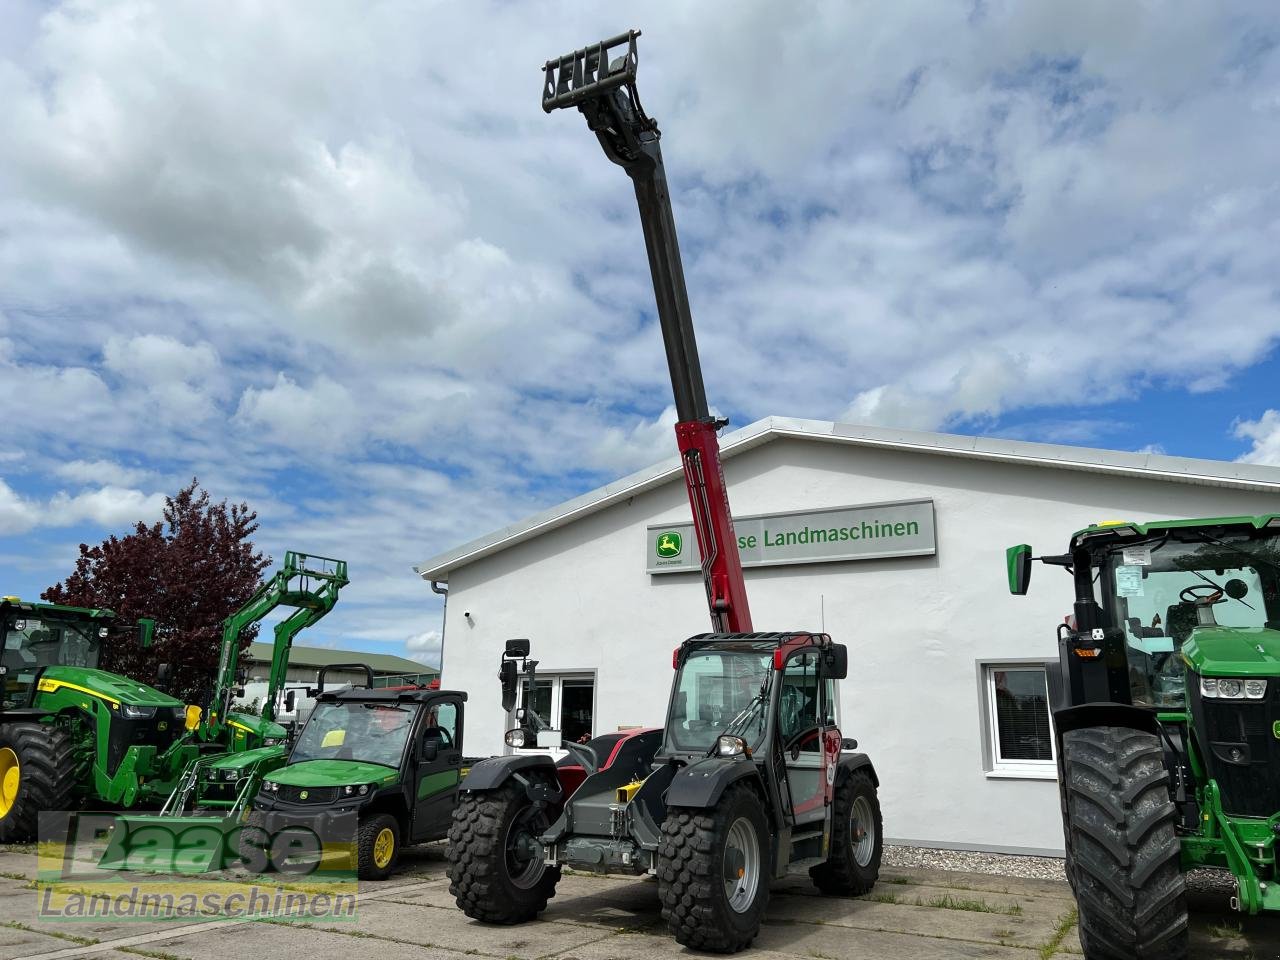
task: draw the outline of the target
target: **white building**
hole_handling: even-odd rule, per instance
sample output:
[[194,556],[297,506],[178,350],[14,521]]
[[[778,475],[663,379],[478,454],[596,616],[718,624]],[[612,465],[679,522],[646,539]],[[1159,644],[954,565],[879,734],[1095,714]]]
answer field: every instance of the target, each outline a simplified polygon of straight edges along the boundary
[[[744,571],[756,630],[824,629],[849,647],[849,677],[842,685],[840,725],[872,758],[879,776],[886,836],[893,842],[1017,852],[1062,852],[1058,796],[1044,697],[1043,661],[1056,656],[1055,627],[1070,610],[1072,585],[1064,571],[1038,565],[1029,597],[1008,595],[1004,549],[1025,541],[1043,553],[1061,553],[1073,531],[1099,520],[1280,513],[1280,468],[799,420],[770,418],[725,438],[722,457],[741,543],[758,537],[743,559],[770,562]],[[655,548],[664,534],[687,532],[690,514],[679,463],[675,457],[425,562],[416,569],[424,579],[449,582],[442,686],[469,691],[467,749],[472,754],[503,751],[502,734],[511,721],[501,713],[496,668],[506,639],[527,636],[539,663],[539,711],[568,734],[662,725],[671,678],[671,651],[686,637],[709,629],[701,577],[678,567],[697,558],[692,536],[666,539],[660,558]],[[863,505],[869,510],[824,512]]]

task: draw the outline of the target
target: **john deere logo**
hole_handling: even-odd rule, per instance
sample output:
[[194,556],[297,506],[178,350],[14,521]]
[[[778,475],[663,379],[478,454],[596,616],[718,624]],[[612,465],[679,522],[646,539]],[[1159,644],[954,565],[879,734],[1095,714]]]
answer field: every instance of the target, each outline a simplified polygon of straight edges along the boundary
[[302,790],[299,795],[301,800],[306,800],[309,795],[308,791]]
[[1276,721],[1273,725],[1273,736],[1280,740],[1280,721]]
[[682,537],[680,533],[673,531],[668,531],[658,535],[655,548],[657,556],[664,559],[679,557],[682,552]]

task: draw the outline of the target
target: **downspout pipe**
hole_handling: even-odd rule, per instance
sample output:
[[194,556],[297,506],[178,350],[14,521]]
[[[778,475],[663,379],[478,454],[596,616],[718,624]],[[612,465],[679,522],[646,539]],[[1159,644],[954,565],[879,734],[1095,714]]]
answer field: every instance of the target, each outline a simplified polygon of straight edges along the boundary
[[442,612],[441,647],[440,656],[440,675],[443,679],[444,649],[445,633],[447,621],[447,616],[448,590],[447,581],[433,580],[429,581],[432,592],[436,594],[444,597]]

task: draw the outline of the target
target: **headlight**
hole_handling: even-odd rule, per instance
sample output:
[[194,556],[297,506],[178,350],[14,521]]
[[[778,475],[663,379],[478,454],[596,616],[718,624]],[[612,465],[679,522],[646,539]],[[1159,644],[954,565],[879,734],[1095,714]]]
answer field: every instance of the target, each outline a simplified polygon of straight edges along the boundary
[[156,712],[156,707],[152,706],[139,706],[128,704],[122,704],[122,712],[125,717],[131,719],[144,719],[154,717]]
[[1257,700],[1265,698],[1267,687],[1267,681],[1264,679],[1246,679],[1244,685],[1245,695],[1247,699],[1252,699]]
[[1242,699],[1260,700],[1266,697],[1267,680],[1263,678],[1214,678],[1202,677],[1200,683],[1201,695],[1206,698],[1227,699],[1237,700]]
[[504,738],[507,745],[514,748],[524,747],[526,740],[524,731],[520,729],[514,729],[507,732]]
[[723,735],[717,738],[716,749],[716,755],[723,757],[728,757],[744,755],[750,756],[751,752],[744,739],[740,737],[731,735]]
[[279,791],[279,784],[269,781],[265,781],[262,788],[268,792],[274,793]]
[[98,637],[101,639],[105,639],[108,637],[109,631],[108,627],[103,626],[98,629]]
[[1240,679],[1230,678],[1219,678],[1218,683],[1218,694],[1220,698],[1227,699],[1238,699],[1243,698],[1243,683]]
[[263,740],[264,746],[275,746],[282,745],[286,742],[284,738],[269,737]]
[[240,770],[230,769],[224,772],[224,779],[228,781],[233,781],[239,779],[240,775]]

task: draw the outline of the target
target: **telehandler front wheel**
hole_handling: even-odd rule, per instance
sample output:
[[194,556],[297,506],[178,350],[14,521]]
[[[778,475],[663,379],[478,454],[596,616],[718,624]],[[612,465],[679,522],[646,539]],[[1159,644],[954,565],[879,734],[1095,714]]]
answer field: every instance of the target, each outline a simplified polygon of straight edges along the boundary
[[544,850],[538,838],[550,825],[545,808],[535,806],[523,784],[511,778],[495,790],[474,793],[462,792],[454,811],[448,846],[450,892],[467,917],[489,923],[514,924],[534,919],[554,896],[561,869],[545,865]]
[[810,869],[810,875],[817,887],[825,894],[858,896],[869,892],[877,881],[883,848],[881,811],[874,782],[864,770],[857,770],[841,777],[835,788],[830,852],[827,861]]
[[36,839],[39,811],[67,810],[72,806],[79,775],[72,739],[68,730],[53,725],[28,722],[0,723],[0,843]]
[[758,793],[749,785],[741,782],[729,786],[714,809],[670,808],[662,825],[663,836],[658,848],[658,877],[662,915],[677,942],[694,949],[722,953],[734,953],[747,947],[757,936],[769,897],[771,840],[763,803]]
[[1185,960],[1188,950],[1188,923],[1184,876],[1180,869],[1180,845],[1175,830],[1176,817],[1160,744],[1155,734],[1119,727],[1093,727],[1066,732],[1063,739],[1066,809],[1065,831],[1067,847],[1072,851],[1073,884],[1078,904],[1080,942],[1087,960]]

